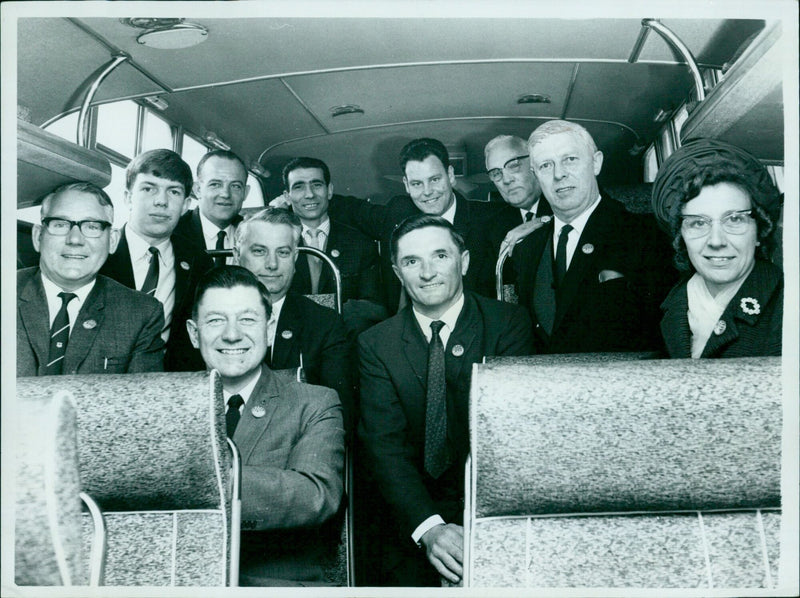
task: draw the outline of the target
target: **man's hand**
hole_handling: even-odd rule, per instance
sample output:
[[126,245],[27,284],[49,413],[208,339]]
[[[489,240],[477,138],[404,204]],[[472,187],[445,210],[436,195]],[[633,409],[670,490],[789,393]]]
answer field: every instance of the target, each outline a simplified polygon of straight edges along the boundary
[[508,255],[511,256],[515,245],[520,242],[531,233],[550,221],[553,218],[550,216],[544,216],[540,218],[533,218],[528,222],[523,223],[508,231],[501,245],[501,249],[509,246]]
[[276,197],[269,202],[269,207],[282,208],[288,208],[292,206],[287,193],[283,192],[282,194]]
[[430,562],[442,576],[452,583],[459,583],[463,573],[463,527],[453,524],[440,524],[430,529],[420,538],[420,542],[425,548],[427,557]]

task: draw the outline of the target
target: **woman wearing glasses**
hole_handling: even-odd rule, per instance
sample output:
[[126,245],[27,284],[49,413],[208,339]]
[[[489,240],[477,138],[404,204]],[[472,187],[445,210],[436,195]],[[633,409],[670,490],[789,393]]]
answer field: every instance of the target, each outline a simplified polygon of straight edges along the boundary
[[714,140],[699,139],[689,142],[669,157],[659,171],[653,187],[653,208],[659,222],[672,237],[677,267],[688,274],[670,293],[662,304],[664,312],[661,328],[668,355],[673,358],[734,357],[782,354],[783,275],[781,270],[770,261],[774,251],[782,197],[763,165],[751,155],[732,145]]

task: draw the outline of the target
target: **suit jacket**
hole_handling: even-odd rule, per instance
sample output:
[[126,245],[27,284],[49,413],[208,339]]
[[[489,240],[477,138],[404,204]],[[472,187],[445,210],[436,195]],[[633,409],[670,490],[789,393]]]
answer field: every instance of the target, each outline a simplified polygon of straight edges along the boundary
[[274,370],[298,368],[302,353],[302,362],[308,383],[329,387],[336,391],[343,406],[345,427],[350,431],[354,423],[355,411],[353,400],[353,373],[352,366],[354,349],[349,341],[341,318],[335,311],[321,306],[304,296],[287,294],[277,324],[271,359],[267,357],[270,367]]
[[[725,309],[720,319],[726,325],[720,334],[712,333],[701,355],[704,358],[782,355],[783,293],[783,273],[777,266],[762,260],[757,260],[752,271]],[[667,353],[672,358],[691,358],[691,332],[688,322],[687,277],[671,291],[661,306],[664,311],[661,328]],[[758,313],[745,313],[742,302],[746,299],[754,299],[758,304]],[[748,308],[751,302],[745,301]]]
[[[199,352],[191,344],[186,327],[186,320],[190,319],[195,290],[200,277],[213,266],[213,260],[203,253],[197,252],[189,240],[180,235],[173,233],[171,240],[175,259],[174,263],[175,277],[175,299],[169,336],[166,346],[164,365],[166,371],[200,371],[206,368]],[[133,269],[126,231],[126,226],[122,228],[119,244],[115,253],[109,256],[100,273],[132,289],[136,289]]]
[[[374,242],[357,230],[339,222],[330,220],[330,232],[327,242],[325,252],[334,262],[340,271],[342,282],[342,304],[351,299],[362,299],[382,303],[382,295],[377,247]],[[296,269],[289,292],[306,295],[311,293],[311,277],[308,264],[307,256],[301,254],[296,261]],[[319,282],[319,293],[333,293],[335,289],[335,280],[329,267],[323,265]]]
[[[397,310],[401,287],[399,281],[391,269],[389,245],[391,234],[395,227],[406,218],[421,213],[408,195],[395,196],[385,205],[372,204],[354,197],[334,196],[329,209],[330,216],[356,228],[368,236],[382,242],[382,275],[385,289],[384,300],[387,308],[393,313]],[[489,297],[495,297],[494,268],[497,258],[484,229],[504,204],[470,201],[455,191],[457,207],[453,226],[463,236],[471,257],[469,269],[464,279],[464,287]]]
[[[523,223],[519,209],[511,206],[504,202],[488,225],[488,237],[491,244],[491,249],[496,261],[499,255],[502,242],[507,232]],[[504,265],[503,274],[503,280],[505,284],[516,284],[516,272],[518,268],[513,265],[513,261],[519,254],[515,251]],[[552,215],[552,210],[545,197],[541,195],[534,215],[540,218],[546,215]]]
[[[242,577],[254,584],[261,578],[296,580],[315,579],[321,575],[321,559],[330,547],[323,544],[324,534],[320,534],[320,527],[337,513],[343,495],[344,434],[340,402],[332,390],[288,380],[263,365],[259,380],[245,406],[233,438],[242,456]],[[287,539],[303,537],[302,543]]]
[[[163,341],[160,335],[164,325],[163,307],[157,300],[144,294],[133,291],[103,276],[98,276],[94,286],[80,310],[72,328],[64,359],[63,374],[151,372],[163,370]],[[50,328],[47,303],[39,267],[34,267],[17,271],[17,377],[41,375],[48,360]]]
[[391,517],[402,536],[409,539],[415,528],[429,516],[439,513],[448,521],[459,520],[463,507],[464,461],[469,449],[468,420],[468,402],[472,364],[480,362],[484,356],[525,355],[530,353],[532,339],[529,319],[523,308],[466,292],[464,306],[445,348],[447,396],[448,445],[454,458],[451,467],[437,480],[424,473],[425,416],[428,344],[409,306],[393,317],[364,332],[358,339],[361,373],[361,400],[359,436],[364,445],[366,460],[391,511]]
[[[195,253],[201,253],[205,256],[206,247],[198,206],[192,210],[189,210],[181,216],[175,229],[172,234],[177,234],[189,240]],[[238,214],[233,220],[233,224],[236,225],[243,219]]]
[[[609,197],[604,196],[587,222],[561,287],[555,291],[556,303],[554,324],[550,336],[539,323],[534,306],[534,289],[541,259],[552,260],[552,255],[544,255],[548,239],[552,238],[554,225],[552,221],[532,233],[515,250],[520,303],[528,307],[534,324],[536,347],[538,353],[566,353],[657,350],[661,344],[658,332],[659,306],[677,276],[669,261],[672,253],[665,238],[655,226],[652,216],[631,214]],[[619,272],[623,277],[600,282],[603,271]]]

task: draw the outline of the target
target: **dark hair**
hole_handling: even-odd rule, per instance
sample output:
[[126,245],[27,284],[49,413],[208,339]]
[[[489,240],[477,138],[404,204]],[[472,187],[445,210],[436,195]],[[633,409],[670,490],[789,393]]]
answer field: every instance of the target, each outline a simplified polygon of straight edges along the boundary
[[434,156],[440,160],[446,170],[450,166],[449,155],[447,149],[441,141],[431,138],[418,138],[406,144],[402,149],[400,153],[400,164],[402,173],[405,174],[406,164],[410,161],[417,161],[421,162],[430,156]]
[[183,186],[186,198],[191,194],[193,180],[191,169],[185,161],[175,152],[167,149],[155,149],[140,154],[129,163],[126,172],[126,189],[130,191],[138,174],[148,174],[169,180],[178,182]]
[[289,188],[288,177],[291,172],[297,169],[306,168],[313,168],[320,169],[323,174],[323,178],[326,185],[330,185],[330,172],[326,163],[318,159],[310,157],[296,157],[289,161],[284,167],[282,171],[282,178],[284,187],[288,192]]
[[201,278],[196,288],[192,310],[192,319],[196,321],[198,317],[199,305],[204,295],[208,290],[216,288],[229,289],[239,286],[256,289],[259,293],[261,300],[266,312],[267,320],[271,315],[272,310],[268,291],[255,275],[244,267],[231,265],[216,266],[205,273]]
[[53,199],[67,192],[73,191],[91,195],[96,198],[99,204],[103,207],[111,208],[112,216],[113,221],[113,204],[110,198],[106,192],[95,184],[88,182],[74,182],[61,185],[56,188],[43,197],[41,204],[41,216],[45,217],[45,213]]
[[214,158],[220,158],[234,161],[239,163],[245,174],[245,180],[247,177],[248,170],[242,159],[235,153],[229,150],[215,149],[203,155],[203,156],[198,163],[196,171],[197,173],[197,178],[200,179],[201,177],[202,168],[209,159]]
[[463,253],[466,249],[464,238],[455,229],[449,221],[441,217],[423,213],[419,213],[411,216],[405,219],[395,227],[391,235],[390,242],[390,254],[391,262],[395,264],[397,256],[399,241],[402,237],[415,230],[428,227],[435,227],[445,229],[450,233],[451,238],[458,250],[459,254]]
[[679,270],[690,271],[692,267],[681,232],[683,206],[699,195],[703,188],[721,183],[728,183],[736,186],[747,193],[751,200],[752,214],[757,226],[757,239],[760,243],[756,248],[756,258],[770,261],[777,243],[775,235],[782,197],[765,168],[757,159],[739,148],[717,140],[699,139],[687,143],[668,158],[660,169],[653,188],[653,207],[659,222],[669,233],[675,250],[674,263]]

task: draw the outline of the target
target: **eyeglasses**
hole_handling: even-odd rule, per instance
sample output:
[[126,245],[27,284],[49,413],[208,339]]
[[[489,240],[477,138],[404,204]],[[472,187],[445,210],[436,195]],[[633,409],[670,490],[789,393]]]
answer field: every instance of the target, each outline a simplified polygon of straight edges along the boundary
[[[753,219],[751,214],[753,210],[740,210],[729,212],[723,215],[718,221],[725,232],[734,235],[740,235],[745,233]],[[683,215],[681,229],[684,235],[689,238],[700,238],[708,235],[711,231],[712,225],[715,220],[701,215]]]
[[111,222],[103,221],[91,220],[73,221],[59,218],[49,217],[41,220],[48,233],[55,236],[64,236],[68,235],[74,226],[78,226],[82,235],[87,238],[97,238],[101,236],[103,232],[111,226]]
[[507,170],[509,173],[514,174],[518,173],[522,168],[521,160],[529,157],[529,155],[521,155],[506,161],[502,168],[495,168],[487,171],[488,176],[492,182],[497,183],[501,181],[503,177],[503,171]]

